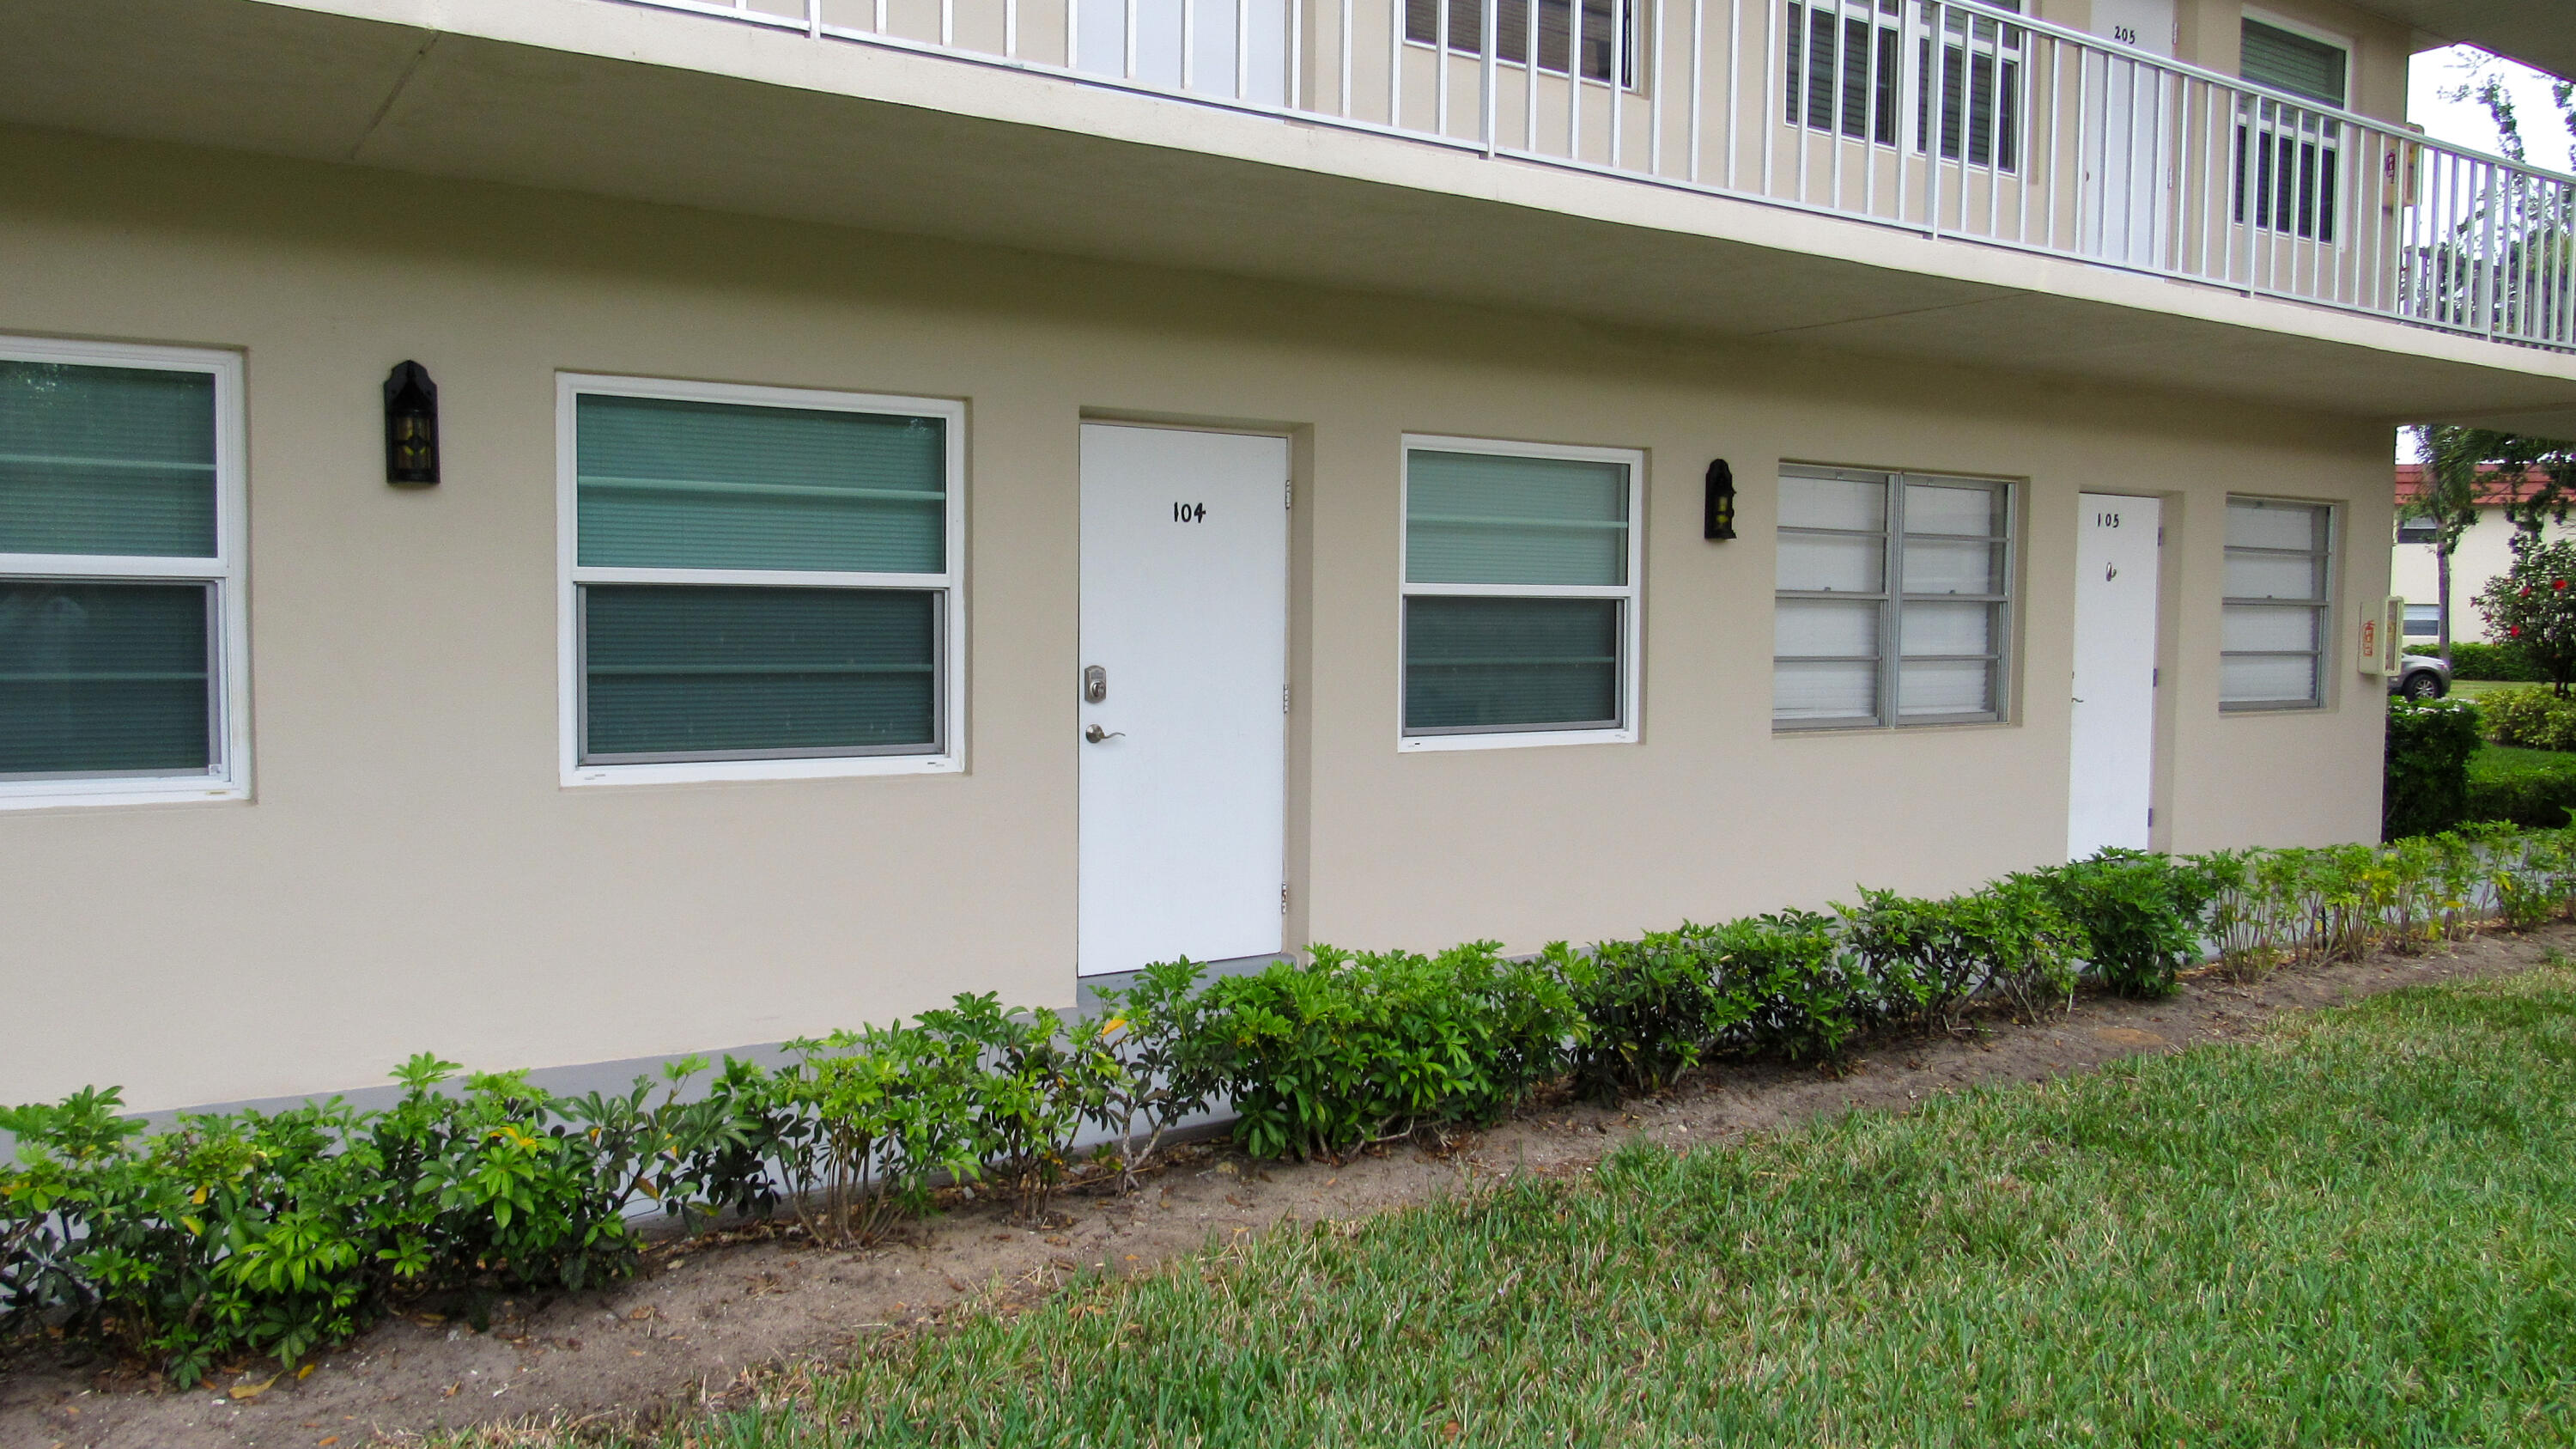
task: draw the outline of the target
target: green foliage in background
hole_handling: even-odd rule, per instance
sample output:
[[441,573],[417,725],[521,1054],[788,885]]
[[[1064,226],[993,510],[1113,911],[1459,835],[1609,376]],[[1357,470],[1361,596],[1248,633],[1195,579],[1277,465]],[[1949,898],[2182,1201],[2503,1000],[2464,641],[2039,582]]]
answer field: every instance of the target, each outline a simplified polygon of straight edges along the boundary
[[[2519,649],[2509,644],[2456,640],[2451,644],[2452,676],[2457,681],[2481,681],[2543,683],[2546,678]],[[2411,655],[2438,656],[2439,645],[2407,645],[2404,652]]]

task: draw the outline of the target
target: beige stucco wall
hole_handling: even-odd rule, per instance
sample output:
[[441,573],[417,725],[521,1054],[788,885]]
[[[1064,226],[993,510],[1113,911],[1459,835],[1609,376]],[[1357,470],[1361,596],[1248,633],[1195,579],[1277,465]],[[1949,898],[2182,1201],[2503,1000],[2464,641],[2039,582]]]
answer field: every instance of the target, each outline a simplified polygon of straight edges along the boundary
[[[969,988],[1046,1006],[1073,999],[1077,425],[1087,411],[1272,424],[1295,432],[1300,469],[1291,819],[1292,939],[1429,947],[1490,935],[1516,948],[1828,899],[1859,882],[1938,892],[2063,855],[2072,544],[2082,488],[2166,495],[2170,528],[2162,837],[2175,848],[2364,838],[2376,832],[2381,695],[2338,638],[2334,704],[2323,712],[2222,718],[2215,702],[2222,496],[2231,483],[2348,503],[2345,599],[2380,597],[2389,522],[2386,428],[2184,397],[1612,330],[1597,326],[225,154],[5,131],[0,150],[0,332],[238,347],[248,370],[254,801],[0,814],[0,989],[9,1003],[0,1102],[115,1080],[141,1108],[363,1085],[421,1047],[481,1066],[581,1063],[764,1041],[914,1010]],[[562,369],[963,398],[969,406],[969,759],[963,775],[564,790],[556,770],[554,374]],[[1643,739],[1638,745],[1397,755],[1397,443],[1409,431],[1626,446],[1648,451]],[[1775,737],[1768,721],[1774,465],[1782,458],[2026,477],[2018,721],[2002,727]],[[441,385],[446,482],[403,492],[381,482],[378,384],[406,356],[427,363]],[[1743,539],[1715,546],[1699,538],[1700,472],[1717,455],[1744,480]]]
[[[2509,566],[2514,527],[2499,509],[2482,509],[2479,522],[2462,532],[2452,558],[2452,635],[2455,640],[2485,641],[2488,637],[2485,621],[2473,602],[2481,587]],[[2390,591],[2414,604],[2432,604],[2440,601],[2437,553],[2430,544],[2400,543],[2393,545]],[[2570,536],[2568,525],[2544,524],[2543,535],[2554,540]],[[2408,643],[2427,643],[2430,639],[2410,639]]]

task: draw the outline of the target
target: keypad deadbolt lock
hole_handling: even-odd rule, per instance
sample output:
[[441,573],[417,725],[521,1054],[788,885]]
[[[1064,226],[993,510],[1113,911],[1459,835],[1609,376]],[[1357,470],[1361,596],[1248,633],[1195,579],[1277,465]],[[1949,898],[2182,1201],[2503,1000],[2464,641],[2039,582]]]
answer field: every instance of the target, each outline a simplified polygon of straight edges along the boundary
[[1104,702],[1108,694],[1107,673],[1104,667],[1092,664],[1084,669],[1082,677],[1083,697],[1086,702],[1096,704]]

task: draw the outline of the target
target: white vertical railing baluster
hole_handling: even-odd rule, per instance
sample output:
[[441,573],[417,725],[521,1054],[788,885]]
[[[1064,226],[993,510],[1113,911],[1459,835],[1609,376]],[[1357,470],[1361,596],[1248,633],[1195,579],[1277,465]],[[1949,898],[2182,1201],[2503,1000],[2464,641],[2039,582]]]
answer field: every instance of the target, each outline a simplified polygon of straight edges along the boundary
[[1525,101],[1522,149],[1535,154],[1540,149],[1538,100],[1541,71],[1539,46],[1539,0],[1523,0],[1526,36],[1523,64]]
[[[1741,111],[1746,88],[1742,76],[1742,0],[1729,0],[1727,85],[1725,89],[1725,113],[1724,132],[1726,151],[1723,172],[1725,186],[1732,191],[1737,185],[1742,118]],[[1762,119],[1765,126],[1769,123],[1766,115]]]
[[1686,174],[1689,181],[1697,185],[1702,180],[1703,103],[1705,44],[1705,0],[1691,0],[1690,57],[1688,69],[1689,89],[1687,108],[1688,129]]
[[1496,154],[1498,121],[1499,5],[1499,0],[1482,0],[1480,15],[1480,113],[1479,126],[1484,155],[1490,160]]
[[1662,41],[1670,32],[1664,10],[1665,0],[1649,0],[1655,6],[1654,43],[1650,52],[1646,76],[1640,82],[1640,93],[1647,106],[1649,131],[1647,173],[1662,176],[1664,76],[1667,65],[1668,48]]
[[[1406,0],[1384,0],[1389,20],[1388,81],[1388,103],[1389,125],[1398,128],[1403,126],[1402,83],[1403,52],[1409,20]],[[1432,0],[1436,4],[1443,0]]]
[[1353,83],[1353,0],[1340,0],[1338,23],[1338,59],[1339,69],[1337,85],[1338,114],[1345,120],[1353,116],[1351,91]]
[[1776,130],[1782,123],[1780,84],[1785,55],[1780,42],[1782,0],[1761,0],[1765,7],[1763,74],[1765,87],[1765,106],[1753,129],[1756,143],[1761,147],[1761,194],[1767,197],[1777,197],[1775,181]]
[[1609,51],[1606,64],[1608,113],[1607,124],[1608,164],[1615,170],[1621,163],[1622,123],[1628,67],[1623,24],[1631,0],[1610,0],[1611,28]]
[[[1122,78],[1132,82],[1137,75],[1138,31],[1138,0],[1123,0]],[[884,0],[878,0],[881,11]]]
[[1433,59],[1434,71],[1434,134],[1446,137],[1449,133],[1451,14],[1454,0],[1432,0],[1434,15]]
[[940,0],[940,34],[939,43],[944,47],[952,47],[954,43],[954,0]]

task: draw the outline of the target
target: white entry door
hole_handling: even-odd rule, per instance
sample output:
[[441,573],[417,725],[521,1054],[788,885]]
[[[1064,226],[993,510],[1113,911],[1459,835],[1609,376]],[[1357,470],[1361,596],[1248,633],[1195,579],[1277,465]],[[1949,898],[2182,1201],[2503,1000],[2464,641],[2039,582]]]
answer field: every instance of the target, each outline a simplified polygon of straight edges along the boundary
[[2091,138],[2082,161],[2085,171],[2083,232],[2086,249],[2108,261],[2155,266],[2164,265],[2174,142],[2181,99],[2171,74],[2141,61],[2174,58],[2176,34],[2176,0],[2094,0],[2092,32],[2109,43],[2115,55],[2086,62],[2089,103],[2083,131]]
[[2160,502],[2152,498],[2083,493],[2077,558],[2068,858],[2080,860],[2108,846],[2146,850],[2150,840],[2158,625]]
[[1079,772],[1078,970],[1085,975],[1121,972],[1183,956],[1202,961],[1271,954],[1281,949],[1284,864],[1288,450],[1282,438],[1088,423],[1082,427]]

